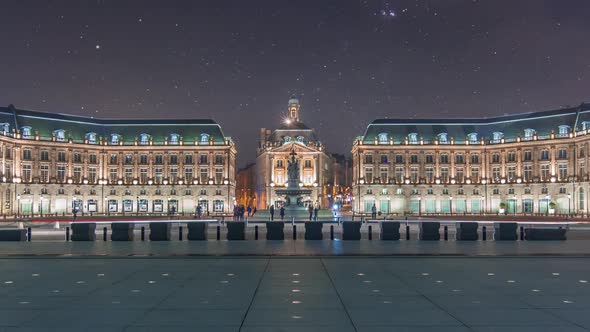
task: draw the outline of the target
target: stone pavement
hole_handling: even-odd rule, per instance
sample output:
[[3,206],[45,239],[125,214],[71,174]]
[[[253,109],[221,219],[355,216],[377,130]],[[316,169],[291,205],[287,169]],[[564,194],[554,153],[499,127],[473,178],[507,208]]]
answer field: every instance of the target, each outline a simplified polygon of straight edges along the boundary
[[331,257],[327,258],[261,257],[184,257],[180,258],[106,258],[84,259],[44,258],[0,259],[0,331],[292,331],[588,331],[590,327],[590,265],[587,258],[518,257],[443,258],[421,257],[403,258]]

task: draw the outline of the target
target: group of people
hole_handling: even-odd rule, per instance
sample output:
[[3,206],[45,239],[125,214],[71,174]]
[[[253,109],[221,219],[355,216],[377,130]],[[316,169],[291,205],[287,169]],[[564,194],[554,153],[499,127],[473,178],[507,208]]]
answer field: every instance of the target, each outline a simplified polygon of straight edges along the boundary
[[238,205],[234,206],[233,216],[234,220],[239,221],[244,220],[244,216],[247,212],[247,217],[254,217],[255,213],[257,212],[257,208],[254,206],[253,208],[250,204],[246,207],[243,205]]
[[[318,213],[320,209],[319,201],[315,203],[308,205],[307,209],[309,213],[309,221],[317,221],[318,219]],[[275,206],[274,205],[270,205],[269,210],[270,216],[270,220],[273,221],[274,219],[275,210]],[[284,220],[285,213],[285,209],[283,205],[279,208],[279,212],[280,220]]]

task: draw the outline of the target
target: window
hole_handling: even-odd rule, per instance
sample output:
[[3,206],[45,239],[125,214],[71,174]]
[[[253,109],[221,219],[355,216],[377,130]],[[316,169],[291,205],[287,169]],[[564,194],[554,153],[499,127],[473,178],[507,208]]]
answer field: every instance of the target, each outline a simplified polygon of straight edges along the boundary
[[109,179],[112,184],[116,183],[118,178],[118,173],[116,168],[110,168],[109,171]]
[[178,168],[176,167],[172,167],[170,168],[169,177],[171,182],[175,184],[178,179]]
[[22,138],[27,139],[33,138],[32,137],[32,128],[29,126],[25,126],[21,128],[21,130]]
[[457,195],[464,195],[464,190],[463,188],[459,188],[457,191]]
[[184,155],[184,160],[185,158],[184,163],[187,164],[193,164],[193,155],[189,153],[188,153]]
[[496,153],[495,152],[492,156],[492,163],[499,163],[500,161],[500,154]]
[[382,188],[381,193],[381,195],[388,195],[389,193],[388,189],[386,188]]
[[472,154],[471,157],[471,163],[474,164],[478,164],[480,163],[479,156],[478,154]]
[[41,150],[43,151],[40,151],[40,160],[43,161],[49,161],[49,151],[45,150]]
[[150,135],[143,133],[141,133],[139,139],[139,144],[142,145],[148,145],[150,140]]
[[443,164],[448,164],[449,162],[449,155],[447,154],[441,154],[440,157],[440,163]]
[[583,188],[581,186],[579,189],[579,203],[578,207],[580,210],[584,210],[585,204],[585,193]]
[[114,165],[118,163],[118,155],[116,154],[111,154],[110,157],[110,164]]
[[126,184],[131,184],[133,180],[133,168],[125,168],[124,173],[124,179]]
[[59,182],[63,182],[65,181],[66,167],[62,165],[58,166],[57,167],[57,181]]
[[434,179],[434,171],[433,167],[426,167],[425,170],[426,180],[428,183],[432,183]]
[[570,130],[570,126],[566,125],[561,125],[557,127],[559,128],[558,129],[559,137],[568,137],[569,135]]
[[221,184],[223,180],[223,169],[219,168],[216,168],[215,171],[215,183],[217,184]]
[[147,184],[148,180],[148,172],[147,168],[140,168],[140,172],[139,181],[141,184]]
[[210,135],[203,133],[201,134],[200,135],[200,141],[201,145],[205,145],[209,143],[209,139]]
[[192,182],[193,180],[193,168],[191,167],[185,167],[184,171],[184,177],[187,182]]
[[169,157],[169,162],[171,165],[175,165],[178,164],[178,155],[174,154],[171,154]]
[[440,144],[448,144],[448,134],[446,133],[440,133],[436,136],[438,136],[438,140]]
[[455,176],[458,182],[463,182],[464,178],[464,168],[462,167],[457,167],[456,170]]
[[549,168],[550,170],[550,165],[546,164],[540,166],[540,180],[542,181],[546,181],[550,180],[550,173]]
[[157,154],[156,156],[155,154],[154,163],[157,165],[162,165],[163,163],[163,155],[159,154]]
[[418,181],[418,167],[411,167],[410,172],[410,179],[412,183],[417,183]]
[[515,162],[516,160],[516,152],[514,151],[509,151],[507,154],[507,161],[510,162]]
[[471,179],[474,181],[479,181],[480,175],[479,168],[477,167],[471,167]]
[[30,165],[22,165],[22,181],[26,183],[31,182],[32,178],[32,166]]
[[373,169],[369,167],[365,169],[365,179],[366,183],[373,183]]
[[547,150],[542,150],[540,156],[540,160],[549,160],[549,151]]
[[524,171],[523,173],[524,177],[524,181],[526,182],[530,182],[532,179],[532,165],[524,165]]
[[464,155],[462,154],[456,154],[455,157],[455,163],[458,164],[463,164],[464,162]]
[[370,154],[366,154],[365,157],[365,162],[363,163],[368,164],[372,164],[373,162],[373,156]]
[[10,148],[6,148],[5,151],[5,158],[7,159],[11,159],[11,150]]
[[493,167],[492,170],[492,178],[495,182],[499,182],[500,180],[500,168],[498,167]]
[[558,171],[559,179],[560,181],[564,181],[567,180],[568,174],[568,165],[566,164],[559,164],[558,167]]
[[378,140],[380,144],[387,144],[388,142],[388,134],[386,133],[382,133],[378,134]]
[[381,167],[380,170],[380,179],[382,183],[387,183],[388,181],[388,168],[386,167]]
[[509,196],[510,195],[514,195],[514,188],[509,188],[508,191]]
[[523,157],[524,161],[532,161],[532,151],[528,150],[527,150],[525,152],[524,150]]
[[216,154],[215,157],[214,163],[217,165],[223,165],[224,163],[224,156],[220,154]]
[[90,154],[89,157],[89,163],[92,164],[97,164],[97,155],[95,154]]
[[429,195],[433,195],[434,194],[433,189],[429,189],[431,188],[427,189],[427,194]]
[[178,145],[180,140],[180,135],[178,134],[172,133],[174,134],[170,134],[169,143],[169,144],[174,145]]
[[77,152],[74,152],[73,157],[73,162],[76,163],[81,163],[82,161],[82,157],[81,153]]
[[49,181],[49,165],[41,165],[40,168],[40,182],[44,183],[48,183]]
[[427,154],[425,157],[425,162],[429,164],[432,164],[433,162],[433,155],[431,154]]
[[492,137],[492,143],[500,143],[503,137],[503,133],[501,132],[493,132]]
[[516,179],[516,167],[514,166],[509,166],[508,168],[507,166],[508,180],[511,181],[515,181]]
[[567,150],[565,149],[559,149],[558,152],[558,159],[567,159]]
[[205,196],[207,195],[207,190],[205,189],[201,189],[200,191],[200,195]]
[[413,164],[417,164],[418,162],[418,155],[413,154],[413,155],[410,156],[410,163]]
[[47,195],[48,193],[48,189],[46,188],[42,188],[40,193],[42,194],[40,195]]
[[156,167],[154,170],[154,179],[156,184],[162,184],[163,180],[163,168],[161,167]]
[[209,177],[209,173],[207,168],[201,168],[200,171],[200,180],[201,184],[205,184],[208,183]]
[[582,121],[581,126],[581,130],[586,130],[590,129],[590,121]]
[[186,189],[184,195],[187,196],[191,196],[192,194],[192,190],[188,189]]
[[499,195],[499,189],[498,188],[494,188],[492,193],[494,194],[492,195]]
[[409,144],[418,144],[418,134],[416,133],[409,133],[408,136],[408,140]]
[[119,145],[120,143],[120,135],[118,134],[112,134],[111,133],[110,138],[111,145]]
[[449,193],[448,188],[443,188],[442,191],[443,196],[444,195],[448,195]]
[[213,212],[223,212],[224,210],[224,201],[222,200],[214,200],[213,203]]
[[143,154],[139,156],[139,164],[142,165],[147,165],[148,163],[148,155]]
[[395,156],[395,162],[396,164],[400,164],[404,163],[404,160],[403,155],[399,154]]
[[208,164],[208,155],[206,154],[203,154],[199,155],[199,164]]
[[65,140],[65,130],[61,129],[57,130],[55,130],[54,133],[56,140],[56,141],[60,142],[64,142]]
[[97,168],[95,167],[89,167],[88,170],[88,180],[90,184],[95,184],[97,181]]
[[312,161],[308,159],[307,159],[305,160],[304,161],[304,168],[311,168],[312,166]]
[[524,189],[524,194],[531,194],[531,188],[527,187]]
[[567,192],[565,187],[560,187],[559,189],[559,193],[562,194],[566,194]]
[[535,130],[530,128],[526,128],[528,129],[524,129],[524,140],[532,140],[535,134]]
[[440,170],[440,178],[443,183],[447,183],[449,179],[449,168],[447,167],[441,167]]
[[81,183],[82,175],[82,168],[78,166],[76,166],[75,168],[74,166],[73,179],[74,183]]
[[396,191],[396,195],[403,195],[404,193],[402,188],[397,188]]
[[383,164],[387,164],[388,162],[388,156],[384,154],[381,154],[380,157],[380,163]]
[[88,144],[97,144],[97,134],[93,132],[88,132],[90,133],[86,133],[85,137]]
[[58,195],[63,195],[65,194],[65,190],[63,188],[59,188],[58,191]]
[[396,167],[395,170],[395,178],[398,183],[399,183],[403,182],[404,178],[404,168],[402,167]]
[[470,144],[477,144],[478,142],[478,134],[476,133],[469,133],[468,136],[468,140]]
[[475,195],[479,195],[479,189],[478,188],[474,188],[472,192],[474,196]]
[[578,149],[579,153],[579,157],[581,158],[585,157],[585,146],[579,146]]
[[58,154],[58,162],[64,162],[68,161],[66,159],[66,152],[64,151],[59,151]]
[[543,194],[548,194],[548,188],[546,187],[542,187],[541,192]]
[[32,160],[32,150],[30,149],[23,149],[23,160]]

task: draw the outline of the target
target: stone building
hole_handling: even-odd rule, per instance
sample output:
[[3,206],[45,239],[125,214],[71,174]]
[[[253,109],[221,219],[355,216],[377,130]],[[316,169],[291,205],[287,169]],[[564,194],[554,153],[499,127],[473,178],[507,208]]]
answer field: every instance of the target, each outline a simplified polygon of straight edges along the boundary
[[1,173],[0,192],[2,199],[0,213],[5,215],[58,214],[74,212],[119,214],[126,213],[153,214],[182,213],[195,213],[197,204],[203,206],[203,212],[214,214],[229,213],[233,208],[235,193],[235,170],[236,148],[231,138],[224,136],[220,126],[212,120],[111,120],[15,109],[12,105],[0,108],[0,168]]
[[328,197],[331,178],[331,168],[332,162],[323,145],[317,137],[315,131],[300,121],[300,105],[298,99],[292,98],[288,104],[287,115],[282,125],[277,129],[273,130],[262,128],[260,132],[260,141],[257,149],[255,189],[258,209],[266,209],[272,204],[278,207],[285,203],[285,198],[275,191],[287,186],[287,167],[290,154],[294,151],[299,162],[300,187],[311,190],[311,195],[299,197],[299,204],[303,206],[317,202],[324,208],[329,204]]
[[368,126],[363,136],[356,138],[352,149],[354,210],[358,212],[371,212],[373,205],[382,213],[411,214],[458,214],[501,213],[516,214],[587,213],[589,184],[588,173],[590,131],[590,103],[578,106],[555,110],[490,118],[466,119],[420,119],[376,120]]

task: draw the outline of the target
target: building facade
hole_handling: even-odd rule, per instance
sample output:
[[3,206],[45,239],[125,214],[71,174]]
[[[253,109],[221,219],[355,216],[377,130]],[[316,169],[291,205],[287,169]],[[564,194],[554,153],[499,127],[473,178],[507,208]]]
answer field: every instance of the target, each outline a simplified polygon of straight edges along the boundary
[[20,110],[12,106],[0,108],[0,164],[1,172],[0,191],[2,201],[0,213],[6,215],[43,215],[71,213],[75,210],[79,213],[142,214],[195,213],[197,205],[202,206],[204,213],[216,214],[229,213],[233,208],[235,196],[235,172],[236,148],[231,138],[224,136],[220,126],[211,120],[111,120]]
[[287,168],[291,153],[295,152],[299,163],[300,187],[311,190],[311,194],[300,198],[298,204],[305,205],[317,203],[324,207],[329,204],[328,195],[331,190],[331,172],[332,162],[323,145],[316,136],[315,131],[300,121],[300,105],[298,99],[292,98],[288,104],[287,116],[282,126],[272,131],[263,127],[260,132],[260,139],[257,151],[255,178],[255,187],[258,209],[267,209],[271,204],[278,208],[285,203],[285,197],[275,192],[281,188],[285,188],[287,184]]
[[556,110],[480,119],[422,120],[411,119],[389,120],[376,120],[368,126],[363,136],[356,138],[352,149],[354,210],[361,213],[371,213],[373,206],[382,214],[478,214],[482,213],[533,214],[587,214],[589,182],[588,172],[590,137],[590,104],[583,105]]

